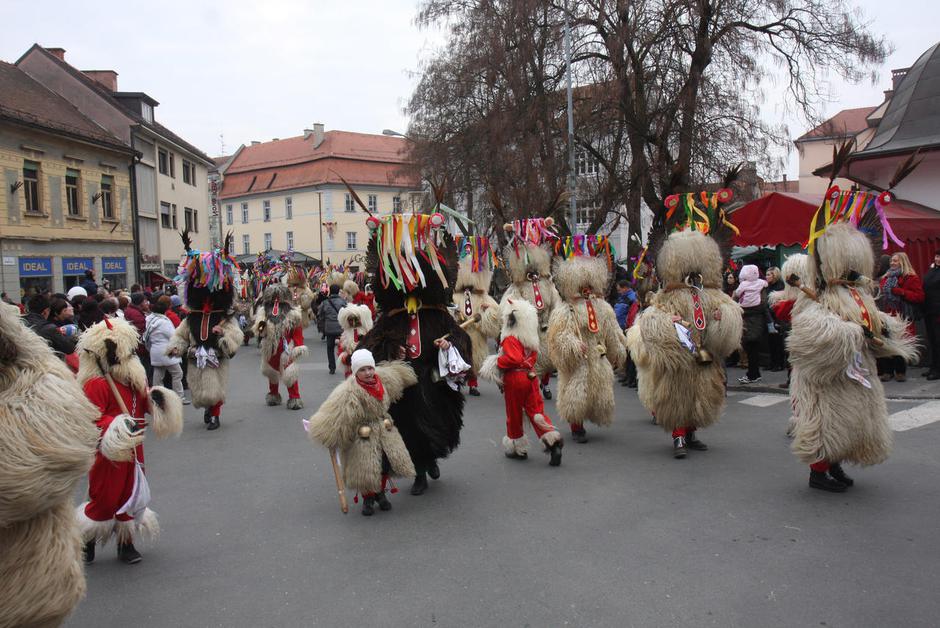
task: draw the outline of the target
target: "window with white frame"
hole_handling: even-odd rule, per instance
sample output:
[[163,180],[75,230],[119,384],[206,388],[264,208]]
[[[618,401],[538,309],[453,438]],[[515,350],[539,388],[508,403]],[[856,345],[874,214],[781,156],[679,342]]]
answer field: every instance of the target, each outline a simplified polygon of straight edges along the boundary
[[194,209],[192,213],[193,216],[192,220],[193,224],[193,231],[197,233],[199,232],[198,210]]
[[596,175],[599,171],[599,163],[597,159],[586,151],[583,150],[576,153],[576,171],[577,175]]
[[399,214],[402,213],[402,202],[401,197],[397,195],[393,197],[393,213]]
[[263,237],[264,241],[264,249],[269,251],[272,247],[272,233],[264,233]]
[[377,213],[377,195],[373,194],[368,194],[368,207],[371,213]]
[[249,220],[248,203],[244,201],[241,205],[241,220],[242,224],[247,224]]
[[161,226],[168,229],[172,227],[172,223],[171,204],[164,202],[160,202],[160,216]]
[[191,170],[191,165],[186,159],[182,160],[183,174],[183,182],[187,184],[193,184],[193,178]]
[[287,250],[293,250],[294,244],[294,236],[293,231],[286,231],[286,244]]
[[193,231],[193,212],[192,208],[184,207],[184,231]]
[[346,232],[347,241],[346,246],[347,250],[354,250],[358,247],[356,246],[357,242],[357,232]]
[[353,198],[350,193],[345,193],[345,212],[355,212],[355,203]]
[[596,212],[596,207],[592,206],[579,206],[576,211],[576,220],[578,229],[583,230],[587,228],[594,219]]
[[176,204],[172,204],[172,227],[174,230],[178,229],[178,213]]
[[269,200],[263,200],[263,222],[270,222],[271,218],[271,206]]
[[226,225],[231,226],[233,223],[233,208],[232,204],[226,204]]
[[287,220],[292,220],[293,216],[292,197],[286,197],[285,202],[285,215]]
[[23,170],[24,183],[23,187],[25,200],[25,209],[27,213],[41,213],[39,177],[40,167],[39,162],[25,160]]
[[80,171],[71,168],[66,169],[66,194],[68,215],[72,217],[77,217],[81,215]]
[[251,253],[250,246],[250,238],[249,234],[242,234],[242,242],[243,254],[247,255]]
[[169,155],[167,151],[159,148],[158,153],[158,163],[159,173],[165,175],[169,175]]
[[113,192],[113,177],[110,175],[102,175],[101,184],[101,199],[102,215],[104,219],[113,220],[115,217],[113,207],[112,190]]

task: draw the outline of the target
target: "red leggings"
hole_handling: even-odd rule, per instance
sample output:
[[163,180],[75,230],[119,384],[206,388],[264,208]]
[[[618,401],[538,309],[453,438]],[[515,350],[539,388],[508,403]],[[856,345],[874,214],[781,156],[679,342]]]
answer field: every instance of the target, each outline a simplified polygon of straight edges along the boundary
[[208,410],[211,416],[218,417],[220,416],[220,413],[223,402],[219,401],[211,406]]
[[[385,473],[382,474],[381,489],[382,493],[386,492],[386,488],[389,482],[389,475]],[[378,494],[375,492],[362,493],[364,498],[371,498],[376,496]]]
[[830,467],[830,461],[822,460],[815,463],[809,465],[812,471],[819,472],[825,472],[829,471]]
[[678,427],[673,430],[672,435],[673,438],[680,437],[686,437],[690,434],[694,433],[697,429],[695,428],[684,426],[682,427]]
[[[288,395],[290,399],[300,398],[299,389],[299,381],[292,385],[287,387]],[[279,394],[279,384],[275,382],[269,382],[269,393],[273,395]]]

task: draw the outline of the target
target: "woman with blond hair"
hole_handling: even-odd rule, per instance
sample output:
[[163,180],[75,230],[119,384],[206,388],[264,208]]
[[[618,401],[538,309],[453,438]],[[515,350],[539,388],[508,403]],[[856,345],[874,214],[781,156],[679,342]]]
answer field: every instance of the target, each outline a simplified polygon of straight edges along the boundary
[[[922,282],[915,272],[906,253],[900,252],[891,255],[888,271],[880,278],[881,295],[879,302],[881,309],[889,314],[902,316],[908,320],[908,330],[911,336],[916,337],[914,320],[919,318],[919,305],[923,303],[925,297]],[[899,382],[906,381],[906,361],[898,356],[877,359],[881,381],[888,381],[893,378]]]

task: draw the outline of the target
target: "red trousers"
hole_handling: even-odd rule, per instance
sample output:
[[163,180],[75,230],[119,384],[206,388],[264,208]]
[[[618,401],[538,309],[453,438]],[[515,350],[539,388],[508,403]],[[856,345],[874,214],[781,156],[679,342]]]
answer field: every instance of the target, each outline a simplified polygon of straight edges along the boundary
[[687,435],[696,431],[696,428],[688,427],[682,426],[684,427],[678,427],[673,430],[672,435],[673,438],[680,437],[686,437]]
[[[290,399],[300,398],[299,389],[299,380],[292,385],[287,387],[288,394]],[[278,371],[280,363],[281,352],[279,351],[269,359],[268,363],[271,368]],[[269,382],[269,393],[275,395],[279,393],[279,384],[276,382]]]
[[219,401],[211,406],[209,410],[210,415],[216,417],[220,416],[220,413],[223,402]]
[[467,383],[470,388],[477,388],[478,386],[478,380],[476,376],[475,375],[469,378],[468,377]]
[[[503,379],[505,408],[506,406],[507,436],[511,439],[518,439],[523,437],[523,410],[528,416],[531,424],[538,438],[541,438],[544,434],[555,430],[550,418],[545,412],[538,379],[529,379],[526,372],[520,371],[510,371],[505,373]],[[535,421],[536,414],[544,417],[542,421]]]
[[822,460],[815,463],[809,465],[812,471],[821,472],[825,472],[829,471],[830,467],[830,461]]

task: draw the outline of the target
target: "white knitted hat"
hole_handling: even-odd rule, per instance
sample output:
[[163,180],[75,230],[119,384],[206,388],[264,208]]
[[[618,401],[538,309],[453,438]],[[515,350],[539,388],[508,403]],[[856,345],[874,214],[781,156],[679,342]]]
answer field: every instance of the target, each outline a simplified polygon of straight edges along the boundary
[[355,375],[360,368],[367,366],[375,367],[375,363],[374,358],[370,351],[366,349],[359,349],[354,351],[350,360],[351,371]]

